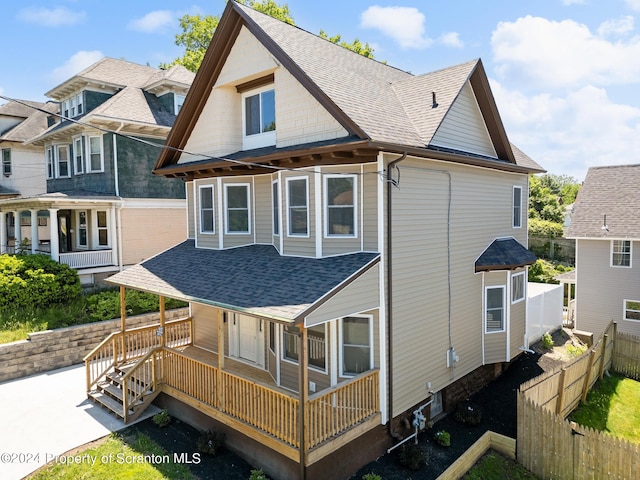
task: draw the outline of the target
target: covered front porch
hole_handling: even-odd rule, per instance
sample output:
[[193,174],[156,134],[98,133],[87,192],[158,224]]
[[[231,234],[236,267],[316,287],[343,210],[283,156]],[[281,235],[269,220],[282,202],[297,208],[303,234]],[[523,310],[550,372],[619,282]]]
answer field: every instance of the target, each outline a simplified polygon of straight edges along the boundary
[[57,261],[80,271],[84,269],[115,269],[119,264],[117,229],[117,212],[120,201],[114,198],[88,198],[84,196],[70,196],[59,194],[48,194],[39,197],[11,199],[0,201],[0,253],[20,254],[45,254]]
[[[267,369],[221,352],[228,351],[228,324],[224,319],[234,313],[224,309],[216,309],[217,352],[194,345],[195,333],[193,316],[165,322],[164,297],[161,297],[160,323],[133,329],[126,328],[126,310],[122,310],[121,330],[108,337],[85,358],[88,395],[123,418],[127,422],[133,420],[162,392],[268,447],[279,455],[306,466],[314,463],[381,423],[379,369],[373,368],[312,394],[309,390],[309,345],[313,346],[304,327],[300,328],[296,336],[300,362],[298,371],[300,391],[296,392],[279,385]],[[121,286],[121,305],[125,304],[125,289]]]

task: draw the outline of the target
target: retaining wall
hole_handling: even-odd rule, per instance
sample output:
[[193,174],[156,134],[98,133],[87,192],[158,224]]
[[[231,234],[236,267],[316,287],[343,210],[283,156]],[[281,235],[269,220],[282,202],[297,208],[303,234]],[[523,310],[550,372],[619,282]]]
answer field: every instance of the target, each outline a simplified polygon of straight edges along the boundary
[[[82,363],[84,356],[88,353],[111,333],[120,330],[120,318],[112,320],[32,333],[24,340],[0,345],[0,382],[23,377],[76,364]],[[159,322],[159,312],[127,317],[126,323],[128,329]],[[170,320],[188,316],[188,308],[166,311],[166,320]]]

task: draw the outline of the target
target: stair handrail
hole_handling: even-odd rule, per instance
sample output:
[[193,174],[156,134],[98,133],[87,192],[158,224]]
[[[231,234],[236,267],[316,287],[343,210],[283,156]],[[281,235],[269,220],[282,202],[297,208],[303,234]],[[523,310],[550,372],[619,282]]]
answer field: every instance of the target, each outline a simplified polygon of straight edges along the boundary
[[[116,359],[118,358],[118,349],[121,343],[122,342],[117,341],[122,334],[122,332],[113,332],[108,336],[89,353],[83,358],[86,370],[86,386],[87,392],[91,391],[91,387],[99,382],[103,378],[116,363]],[[98,372],[92,372],[92,363],[98,353],[106,348],[111,342],[110,346],[112,350],[111,362],[107,367],[97,371]]]
[[[127,423],[130,406],[133,405],[142,398],[150,385],[152,390],[156,392],[157,386],[157,353],[160,353],[163,349],[163,347],[156,347],[148,352],[137,360],[133,366],[125,374],[121,379],[121,384],[123,395],[123,418],[125,423]],[[140,391],[132,390],[133,395],[129,395],[129,389],[128,384],[133,374],[139,370],[151,357],[152,361],[151,382],[147,384],[146,379]]]

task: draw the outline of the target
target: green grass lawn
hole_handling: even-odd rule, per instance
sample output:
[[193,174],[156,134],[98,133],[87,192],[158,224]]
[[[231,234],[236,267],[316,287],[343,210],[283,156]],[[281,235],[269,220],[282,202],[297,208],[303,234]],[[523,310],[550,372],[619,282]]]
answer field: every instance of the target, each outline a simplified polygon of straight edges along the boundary
[[630,379],[618,374],[613,373],[610,377],[604,376],[587,395],[586,403],[582,404],[569,416],[569,420],[573,421],[581,425],[586,426],[615,435],[636,443],[640,443],[640,382]]
[[535,476],[514,460],[509,459],[503,455],[490,449],[467,473],[462,480],[538,480]]
[[[122,437],[117,434],[112,434],[97,444],[86,449],[59,458],[28,477],[29,480],[64,480],[68,479],[101,480],[105,479],[118,480],[151,480],[168,479],[191,480],[196,478],[185,465],[173,462],[173,454],[169,453],[164,450],[144,434],[137,433],[128,437]],[[77,459],[76,463],[67,462],[67,458]]]

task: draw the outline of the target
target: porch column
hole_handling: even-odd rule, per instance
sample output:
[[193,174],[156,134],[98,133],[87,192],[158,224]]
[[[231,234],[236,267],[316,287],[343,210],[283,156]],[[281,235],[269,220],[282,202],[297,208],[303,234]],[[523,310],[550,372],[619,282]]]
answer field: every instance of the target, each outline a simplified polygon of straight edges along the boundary
[[111,246],[112,254],[112,261],[113,265],[119,265],[118,258],[118,252],[119,246],[117,240],[116,215],[115,208],[111,207],[109,210],[109,215],[110,217],[108,222],[109,230],[109,245]]
[[31,217],[31,253],[36,254],[39,241],[38,234],[38,219],[37,215],[39,210],[30,209]]
[[122,360],[123,362],[126,361],[126,346],[125,341],[126,321],[126,300],[125,287],[120,285],[120,304],[121,326],[121,338]]
[[299,368],[299,432],[300,456],[300,479],[306,479],[306,436],[307,426],[306,411],[308,395],[308,339],[307,330],[303,323],[300,327],[299,343],[299,356],[298,360]]
[[3,254],[7,252],[7,231],[6,212],[2,211],[0,213],[0,254]]
[[224,316],[222,309],[218,309],[217,317],[218,323],[218,367],[221,372],[224,368],[224,355],[225,347],[224,324],[223,320]]
[[159,305],[160,323],[161,333],[162,331],[161,340],[161,345],[163,348],[166,346],[166,342],[165,319],[165,297],[161,295],[159,298]]
[[19,252],[20,245],[22,241],[21,222],[21,212],[18,210],[13,212],[14,218],[14,254]]
[[52,259],[59,262],[60,258],[59,251],[59,246],[58,219],[57,215],[58,209],[51,208],[48,209],[50,218],[49,219],[50,241],[50,255]]

